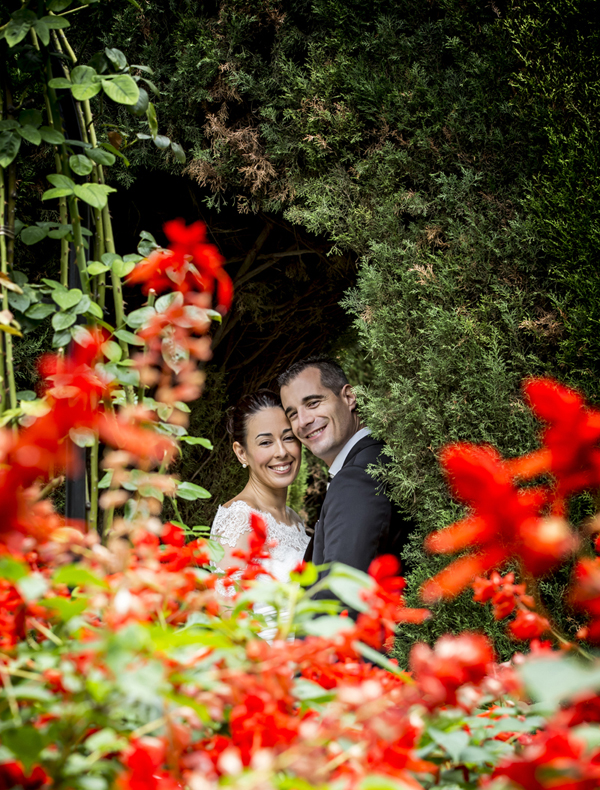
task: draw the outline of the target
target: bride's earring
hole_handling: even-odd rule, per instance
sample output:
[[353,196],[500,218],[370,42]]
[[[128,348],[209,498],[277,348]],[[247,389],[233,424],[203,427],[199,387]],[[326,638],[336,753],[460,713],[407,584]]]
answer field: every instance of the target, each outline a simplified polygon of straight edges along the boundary
[[247,464],[245,463],[243,463],[242,466],[244,469],[247,468]]

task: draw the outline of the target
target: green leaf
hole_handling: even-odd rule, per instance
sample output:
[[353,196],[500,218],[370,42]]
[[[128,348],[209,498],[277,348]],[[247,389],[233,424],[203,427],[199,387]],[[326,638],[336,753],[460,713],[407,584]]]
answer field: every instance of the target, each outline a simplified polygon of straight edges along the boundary
[[3,745],[7,747],[23,765],[27,774],[29,774],[33,765],[37,762],[40,752],[44,747],[44,743],[41,735],[38,729],[30,725],[21,725],[15,729],[7,729],[2,732],[2,739]]
[[45,577],[39,573],[31,573],[16,582],[16,586],[24,600],[31,601],[36,600],[44,595],[48,588],[48,583]]
[[112,270],[117,277],[123,278],[127,276],[135,267],[135,263],[131,262],[126,262],[119,258],[113,262],[112,266]]
[[98,76],[95,69],[86,65],[77,65],[71,72],[71,82],[77,84],[85,84],[93,82]]
[[152,102],[150,102],[147,109],[146,114],[151,134],[154,139],[158,133],[158,124],[156,112],[155,108]]
[[47,231],[40,227],[36,226],[31,226],[24,229],[21,233],[21,241],[28,246],[39,242],[47,236]]
[[96,82],[92,82],[73,84],[71,88],[73,96],[77,101],[85,101],[91,99],[101,91],[102,85],[100,81]]
[[87,270],[91,276],[95,276],[110,270],[110,266],[108,266],[98,261],[91,261],[87,266]]
[[62,310],[66,310],[78,304],[82,297],[82,291],[76,288],[68,291],[62,291],[56,290],[52,292],[52,299],[57,303]]
[[53,333],[52,344],[52,348],[62,348],[69,344],[71,340],[71,334],[68,329]]
[[103,209],[107,204],[109,193],[116,192],[116,188],[105,185],[92,183],[76,184],[74,190],[76,196],[93,207],[99,209]]
[[354,622],[350,617],[330,616],[323,616],[306,622],[302,624],[302,628],[307,634],[316,636],[327,637],[333,636],[340,632],[352,630],[355,626]]
[[129,109],[136,116],[142,116],[146,114],[148,108],[149,102],[149,96],[146,90],[139,88],[139,94],[138,99],[135,105],[131,105]]
[[182,306],[184,302],[183,294],[179,292],[171,292],[159,297],[156,301],[155,305],[156,311],[160,313],[166,311],[175,303]]
[[324,688],[317,683],[304,678],[299,678],[294,682],[292,690],[295,698],[302,701],[306,701],[310,700],[323,702],[334,698],[335,694],[330,690]]
[[39,129],[42,140],[50,144],[57,145],[62,144],[65,140],[64,135],[59,131],[47,126],[43,126]]
[[109,589],[108,584],[101,578],[93,574],[88,570],[77,565],[67,565],[61,567],[53,574],[52,579],[53,583],[58,584],[64,584],[70,587],[81,587],[89,585],[103,588],[104,589]]
[[101,148],[91,148],[86,151],[87,156],[92,160],[98,164],[105,166],[110,166],[114,164],[115,160],[115,156],[107,151],[106,151]]
[[103,142],[99,144],[106,150],[116,156],[120,157],[125,162],[126,166],[129,166],[129,161],[116,147],[111,144],[106,142]]
[[200,437],[188,436],[182,436],[180,440],[187,444],[192,445],[199,445],[209,450],[213,450],[213,446],[209,439]]
[[104,354],[111,362],[118,362],[122,357],[123,352],[121,348],[118,343],[109,340],[104,342],[101,347]]
[[72,82],[64,77],[59,77],[51,79],[48,83],[49,87],[56,89],[70,89],[72,86]]
[[28,566],[9,556],[0,556],[0,578],[12,581],[17,581],[26,576],[30,573]]
[[136,387],[139,385],[140,381],[139,371],[122,365],[117,365],[117,374],[119,382],[125,386],[132,386]]
[[37,303],[32,305],[26,310],[25,315],[32,320],[42,320],[55,312],[55,307],[51,304],[41,303]]
[[43,121],[42,113],[36,109],[28,109],[20,112],[18,119],[19,123],[23,126],[33,126],[36,130],[42,125]]
[[44,192],[42,196],[42,200],[46,200],[58,198],[68,196],[73,194],[73,190],[64,188],[52,188]]
[[128,326],[135,329],[141,328],[152,316],[156,314],[156,309],[152,306],[147,306],[133,311],[125,317],[125,321]]
[[0,167],[5,168],[14,160],[18,153],[21,143],[21,138],[19,134],[11,131],[2,131],[0,134]]
[[50,39],[50,30],[48,26],[42,18],[36,20],[34,27],[36,33],[44,45],[44,46],[48,46]]
[[57,613],[61,620],[65,622],[81,614],[86,608],[88,604],[87,598],[70,599],[62,597],[56,597],[52,598],[47,598],[38,602],[38,605],[43,606]]
[[72,170],[78,175],[85,176],[91,173],[93,169],[93,162],[85,155],[78,154],[70,156],[69,160],[69,164]]
[[164,150],[169,147],[171,143],[170,139],[166,136],[162,135],[156,135],[153,139],[155,144],[160,150]]
[[57,14],[61,12],[70,6],[73,0],[50,0],[47,4],[48,9]]
[[289,578],[304,587],[309,587],[316,583],[318,579],[318,572],[315,565],[311,562],[307,562],[301,573],[292,572]]
[[18,132],[22,138],[31,143],[35,145],[39,145],[42,139],[39,130],[33,126],[29,125],[22,125],[18,130]]
[[19,123],[13,119],[5,119],[0,121],[0,131],[9,130],[17,130],[19,126]]
[[181,482],[177,488],[177,497],[189,501],[194,501],[198,499],[206,499],[211,498],[211,494],[204,488],[190,482]]
[[158,96],[160,95],[160,92],[156,85],[151,81],[147,78],[143,77],[141,78],[154,94]]
[[75,186],[74,181],[66,176],[56,173],[47,175],[47,180],[55,187],[59,188],[63,188],[72,190]]
[[102,308],[96,303],[90,300],[89,308],[88,306],[87,313],[94,317],[98,319],[103,319],[104,315]]
[[54,239],[60,239],[72,232],[72,226],[69,224],[59,224],[58,227],[48,231],[48,237]]
[[469,743],[469,734],[462,729],[458,729],[447,732],[438,730],[429,726],[428,731],[429,735],[446,751],[454,763],[458,763],[462,752]]
[[524,684],[527,691],[533,700],[556,708],[559,702],[570,699],[582,691],[600,691],[600,669],[597,664],[589,666],[571,658],[561,658],[557,660],[540,658],[527,660],[516,669]]
[[130,345],[141,346],[145,346],[145,341],[138,336],[126,330],[120,329],[114,333],[117,338],[124,341]]
[[64,29],[70,27],[70,23],[67,19],[63,17],[59,17],[54,15],[55,16],[45,16],[41,18],[49,29]]
[[69,431],[69,436],[75,445],[82,448],[94,446],[96,439],[95,433],[89,428],[80,427],[78,428],[71,428]]
[[181,164],[186,164],[186,155],[184,150],[181,145],[175,142],[171,142],[171,148],[175,157],[176,161],[177,161]]
[[139,98],[139,89],[132,77],[126,74],[120,74],[111,79],[102,79],[102,87],[109,98],[118,103],[128,105],[135,105]]
[[[401,780],[395,779],[388,775],[371,774],[363,779],[358,786],[358,790],[410,790],[410,786]],[[451,787],[444,783],[443,785],[439,785],[439,790],[462,790],[458,785],[452,785]]]
[[210,560],[216,564],[222,560],[224,556],[225,551],[223,546],[219,542],[206,538],[206,547],[208,548],[209,556]]
[[124,70],[127,66],[127,61],[126,57],[122,51],[116,48],[105,48],[104,52],[109,61],[110,61],[117,70]]
[[69,329],[72,339],[77,343],[85,346],[94,340],[91,334],[88,329],[80,325],[76,325]]
[[24,39],[31,27],[37,22],[37,17],[35,13],[26,9],[20,9],[12,14],[6,28],[5,38],[10,49]]
[[17,399],[27,401],[32,401],[36,400],[36,393],[31,390],[24,390],[16,392]]
[[25,294],[21,294],[10,291],[8,293],[8,298],[9,306],[14,310],[24,313],[30,305],[31,301],[30,297]]
[[89,296],[84,294],[82,298],[78,304],[73,308],[73,312],[77,315],[78,314],[82,314],[87,313],[89,309],[91,304],[91,300]]
[[105,473],[99,482],[97,486],[101,489],[109,488],[112,480],[113,474],[113,470],[109,468]]
[[57,312],[59,313],[55,313],[52,319],[52,325],[54,329],[58,332],[62,330],[66,329],[74,324],[76,320],[76,315],[62,312]]

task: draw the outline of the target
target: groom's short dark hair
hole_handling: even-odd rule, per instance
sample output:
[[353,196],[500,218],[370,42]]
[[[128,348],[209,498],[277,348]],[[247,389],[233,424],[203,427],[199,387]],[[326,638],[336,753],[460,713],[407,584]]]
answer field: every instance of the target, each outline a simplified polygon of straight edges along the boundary
[[288,385],[301,373],[306,369],[312,367],[319,369],[321,380],[321,384],[332,391],[337,396],[343,387],[349,383],[347,378],[341,366],[332,358],[324,355],[313,355],[298,361],[294,363],[278,377],[277,382],[280,388]]

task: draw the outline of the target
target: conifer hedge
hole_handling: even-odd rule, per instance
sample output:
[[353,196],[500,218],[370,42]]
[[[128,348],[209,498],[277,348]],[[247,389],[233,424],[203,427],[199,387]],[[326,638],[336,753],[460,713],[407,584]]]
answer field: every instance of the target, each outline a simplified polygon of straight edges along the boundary
[[[393,462],[386,477],[398,506],[414,515],[418,527],[406,552],[410,603],[416,605],[419,584],[444,562],[422,554],[422,536],[453,521],[460,510],[448,497],[435,459],[440,446],[452,441],[490,442],[510,456],[536,446],[535,427],[520,397],[520,381],[528,375],[551,372],[599,400],[600,284],[597,262],[599,236],[598,25],[591,0],[534,0],[482,3],[477,0],[281,0],[221,0],[217,2],[157,2],[94,6],[87,29],[81,28],[78,55],[83,63],[105,44],[100,30],[109,29],[112,46],[121,42],[131,61],[151,64],[161,95],[161,123],[189,152],[185,168],[147,142],[127,149],[130,165],[115,176],[133,191],[142,174],[162,172],[195,182],[207,210],[284,222],[324,244],[319,266],[328,277],[328,261],[359,259],[357,286],[339,295],[367,360],[369,378],[360,388],[361,409],[376,434],[386,439]],[[495,634],[495,627],[482,608],[463,600],[443,608],[419,636],[483,626]],[[222,474],[213,487],[215,505],[231,496],[230,476]],[[289,315],[281,344],[292,343],[300,325]],[[547,583],[546,593],[560,605],[561,579]],[[129,118],[124,110],[113,118],[127,141]],[[397,645],[400,657],[416,631],[406,630]],[[498,632],[497,646],[503,656],[515,649]],[[270,348],[264,376],[271,375],[278,348]],[[200,402],[195,417],[201,425],[212,418]],[[268,309],[269,290],[265,284],[261,311]],[[310,342],[319,343],[318,326]]]

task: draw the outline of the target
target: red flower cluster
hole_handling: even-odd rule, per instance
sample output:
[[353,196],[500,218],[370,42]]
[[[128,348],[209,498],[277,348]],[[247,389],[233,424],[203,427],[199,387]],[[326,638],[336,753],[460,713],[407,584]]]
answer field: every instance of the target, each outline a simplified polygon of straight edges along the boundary
[[466,684],[477,685],[484,679],[494,659],[493,650],[485,635],[465,632],[457,636],[447,635],[440,638],[432,648],[421,642],[412,648],[410,655],[410,668],[418,685],[424,703],[432,708],[444,705],[461,705],[457,691]]
[[557,730],[547,729],[534,735],[531,744],[525,747],[521,755],[503,760],[493,773],[494,778],[506,778],[523,790],[596,790],[600,785],[600,749],[589,754],[583,741],[579,740],[566,730]]
[[229,310],[233,294],[232,281],[223,269],[224,260],[214,244],[206,242],[206,227],[200,220],[187,227],[182,219],[166,222],[163,229],[170,242],[168,250],[156,250],[146,259],[137,265],[126,281],[130,284],[143,283],[143,293],[148,294],[150,290],[160,293],[166,290],[180,291],[185,294],[191,291],[212,292],[216,280],[219,306],[225,311]]
[[[501,567],[510,557],[517,557],[525,570],[535,576],[548,572],[572,553],[579,543],[563,517],[567,497],[585,488],[600,485],[600,412],[588,408],[579,394],[550,379],[532,379],[525,384],[525,394],[535,415],[549,425],[540,435],[545,447],[532,454],[505,462],[494,449],[466,444],[451,445],[442,451],[440,458],[455,496],[471,508],[469,517],[427,537],[426,546],[430,552],[451,554],[471,548],[471,553],[455,561],[423,587],[424,600],[431,602],[443,597],[451,598],[462,590],[478,575]],[[534,488],[519,489],[514,481],[534,478],[544,474],[552,475],[555,483]],[[549,517],[544,514],[549,508],[553,514]]]
[[500,620],[517,611],[515,619],[509,624],[509,631],[516,639],[525,640],[537,639],[550,630],[550,624],[547,618],[543,617],[534,611],[536,605],[534,599],[526,593],[526,584],[514,585],[514,572],[502,577],[497,572],[493,572],[489,579],[479,577],[472,583],[475,593],[473,597],[475,601],[482,603],[491,602],[495,619]]

